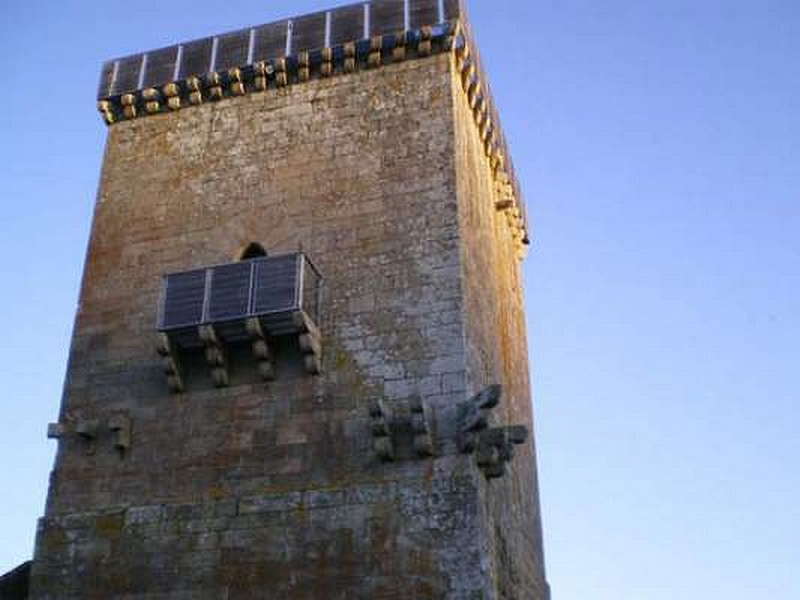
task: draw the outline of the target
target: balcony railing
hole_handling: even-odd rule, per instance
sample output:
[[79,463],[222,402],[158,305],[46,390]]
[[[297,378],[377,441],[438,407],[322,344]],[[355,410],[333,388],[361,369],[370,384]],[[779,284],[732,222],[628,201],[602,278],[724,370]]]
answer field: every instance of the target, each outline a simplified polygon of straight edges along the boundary
[[228,343],[252,339],[252,331],[248,329],[248,321],[257,320],[266,334],[272,336],[302,333],[315,326],[318,317],[321,277],[309,258],[301,252],[246,260],[239,262],[169,274],[163,277],[157,324],[158,330],[168,335],[172,343],[184,348],[203,346],[201,327],[211,325],[221,342]]

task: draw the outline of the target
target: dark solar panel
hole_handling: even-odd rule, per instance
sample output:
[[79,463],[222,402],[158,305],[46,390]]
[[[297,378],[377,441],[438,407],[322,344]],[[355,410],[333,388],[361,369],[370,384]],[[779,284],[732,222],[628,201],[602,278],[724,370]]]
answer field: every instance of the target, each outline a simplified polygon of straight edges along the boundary
[[336,46],[341,45],[347,42],[362,39],[364,36],[364,5],[346,6],[331,12],[331,35],[330,46]]
[[451,20],[461,17],[461,4],[460,0],[444,0],[445,18],[447,20]]
[[109,96],[111,93],[111,85],[113,81],[114,67],[114,61],[108,61],[103,65],[98,86],[98,98]]
[[427,25],[433,25],[439,23],[439,4],[438,0],[410,0],[410,28],[415,29]]
[[403,0],[376,0],[371,3],[370,14],[370,36],[391,34],[405,29],[404,3]]
[[139,72],[142,60],[142,56],[139,55],[126,58],[120,60],[117,72],[117,76],[113,86],[112,95],[134,91],[138,89],[139,77]]
[[296,308],[298,300],[296,296],[298,265],[299,255],[293,255],[280,256],[256,260],[253,313],[260,314]]
[[161,327],[165,329],[197,325],[202,322],[203,312],[205,281],[205,269],[180,273],[165,276],[165,295],[163,301],[163,310]]
[[250,279],[251,264],[247,261],[214,267],[212,271],[212,276],[210,292],[208,317],[211,322],[235,318],[241,318],[247,315],[249,311]]
[[265,25],[256,28],[256,35],[254,51],[254,62],[272,59],[284,56],[286,47],[287,21]]
[[143,84],[144,87],[153,87],[160,86],[173,80],[174,70],[174,65],[177,54],[178,46],[158,50],[148,53],[147,62]]
[[184,44],[179,79],[184,79],[193,75],[203,75],[209,71],[213,41],[211,37],[195,41]]
[[215,70],[220,71],[224,71],[234,67],[240,67],[247,64],[250,30],[246,29],[222,36],[218,37],[218,46],[217,50]]
[[319,49],[324,47],[325,35],[325,12],[309,15],[293,20],[293,29],[292,36],[291,55],[303,50]]

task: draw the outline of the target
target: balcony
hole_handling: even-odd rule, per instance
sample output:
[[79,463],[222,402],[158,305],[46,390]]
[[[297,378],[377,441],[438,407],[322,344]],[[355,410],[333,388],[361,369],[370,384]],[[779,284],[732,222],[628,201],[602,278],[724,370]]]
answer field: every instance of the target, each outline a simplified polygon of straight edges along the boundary
[[319,372],[320,335],[317,326],[321,277],[309,258],[303,252],[265,257],[170,274],[163,277],[158,313],[158,351],[166,360],[165,366],[171,390],[183,391],[183,378],[179,363],[179,352],[204,347],[206,359],[212,368],[212,375],[216,385],[223,386],[228,384],[226,347],[233,344],[250,343],[264,379],[269,380],[275,377],[270,341],[281,336],[298,336],[307,372],[314,374]]

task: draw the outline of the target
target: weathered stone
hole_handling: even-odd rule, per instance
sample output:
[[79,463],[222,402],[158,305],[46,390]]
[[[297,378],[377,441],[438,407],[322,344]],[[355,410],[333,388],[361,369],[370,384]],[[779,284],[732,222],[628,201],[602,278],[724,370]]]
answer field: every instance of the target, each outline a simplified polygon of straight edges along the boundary
[[[508,168],[503,148],[486,155],[488,101],[458,68],[475,56],[462,44],[451,54],[428,31],[389,31],[362,43],[363,26],[356,40],[308,56],[260,57],[250,70],[188,73],[173,89],[158,81],[158,94],[129,94],[101,108],[110,128],[61,414],[99,420],[90,455],[78,433],[61,435],[45,516],[38,530],[31,598],[127,599],[308,598],[416,598],[545,600],[546,596],[533,445],[511,423],[531,423],[518,250],[523,230],[509,226],[509,209],[498,213],[497,169]],[[204,347],[152,344],[162,274],[229,262],[255,240],[271,254],[304,250],[324,276],[318,326],[303,322],[303,335],[264,337],[250,326],[236,343],[222,343],[213,329],[202,331]],[[478,468],[475,456],[457,453],[458,405],[496,381],[504,386],[502,407],[485,398],[469,404],[492,417],[466,428],[476,435],[491,430]],[[147,102],[159,102],[159,116],[148,117]],[[163,386],[166,369],[174,396]]]

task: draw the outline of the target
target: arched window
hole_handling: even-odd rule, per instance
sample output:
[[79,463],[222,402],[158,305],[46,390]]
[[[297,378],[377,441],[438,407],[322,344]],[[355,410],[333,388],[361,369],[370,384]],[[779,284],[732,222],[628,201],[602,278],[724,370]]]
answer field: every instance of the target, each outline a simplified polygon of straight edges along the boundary
[[239,260],[245,260],[268,256],[267,253],[261,244],[255,242],[251,242],[241,251],[239,256]]

